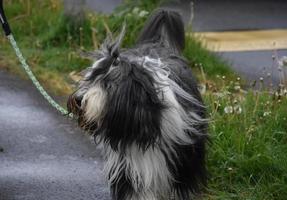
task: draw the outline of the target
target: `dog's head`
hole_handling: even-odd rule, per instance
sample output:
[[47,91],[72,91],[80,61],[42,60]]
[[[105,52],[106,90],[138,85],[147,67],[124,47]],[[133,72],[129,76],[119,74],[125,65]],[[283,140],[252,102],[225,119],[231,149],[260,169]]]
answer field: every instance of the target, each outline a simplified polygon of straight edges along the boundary
[[155,145],[162,142],[161,138],[165,137],[165,141],[172,141],[176,143],[186,143],[189,139],[188,134],[199,134],[195,124],[201,123],[201,119],[200,112],[194,110],[202,110],[201,99],[194,81],[191,72],[187,70],[188,66],[187,62],[180,56],[184,46],[185,37],[183,24],[179,15],[176,12],[160,10],[152,16],[139,37],[135,48],[123,50],[120,50],[120,45],[124,35],[124,27],[118,38],[112,42],[105,42],[100,51],[96,52],[94,65],[85,71],[84,78],[80,83],[78,88],[70,97],[68,101],[68,107],[69,111],[78,116],[80,126],[94,134],[98,140],[98,138],[109,144],[115,151],[119,148],[124,149],[129,146],[135,144],[144,150],[151,145]]
[[79,125],[107,142],[115,149],[136,143],[142,148],[146,148],[150,145],[155,143],[160,133],[160,119],[161,111],[164,107],[158,97],[158,92],[154,84],[155,82],[152,70],[147,67],[153,64],[158,64],[158,60],[145,57],[136,49],[120,50],[119,46],[123,36],[123,31],[116,41],[111,43],[107,42],[97,54],[93,66],[85,70],[84,74],[84,78],[80,81],[78,89],[71,95],[68,101],[68,110],[79,117]]

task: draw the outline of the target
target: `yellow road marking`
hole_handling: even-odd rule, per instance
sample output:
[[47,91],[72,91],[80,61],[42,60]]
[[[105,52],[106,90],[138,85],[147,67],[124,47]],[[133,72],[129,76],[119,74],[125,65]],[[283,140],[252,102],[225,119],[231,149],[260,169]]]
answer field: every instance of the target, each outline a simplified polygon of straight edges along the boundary
[[212,51],[219,52],[245,51],[266,50],[283,49],[287,49],[287,29],[275,29],[273,30],[261,30],[247,31],[243,31],[211,32],[199,32],[193,33],[195,37],[200,39],[207,48]]

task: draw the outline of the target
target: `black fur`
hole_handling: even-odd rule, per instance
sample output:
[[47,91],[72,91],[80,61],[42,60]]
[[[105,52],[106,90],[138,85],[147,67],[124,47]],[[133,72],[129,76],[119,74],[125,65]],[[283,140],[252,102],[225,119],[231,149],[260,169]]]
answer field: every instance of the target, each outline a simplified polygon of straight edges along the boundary
[[[202,118],[206,119],[206,111],[204,107],[198,104],[203,104],[201,96],[198,90],[196,81],[192,74],[187,61],[183,58],[181,54],[184,48],[185,39],[184,24],[180,14],[176,11],[169,9],[159,9],[151,17],[142,31],[134,48],[120,51],[119,47],[125,31],[122,32],[117,40],[111,44],[106,44],[103,51],[98,54],[97,58],[106,58],[100,62],[96,68],[90,70],[89,76],[84,79],[79,89],[69,98],[68,103],[69,111],[79,115],[79,124],[87,129],[119,155],[123,159],[127,151],[134,143],[143,153],[149,148],[153,148],[162,144],[160,142],[162,137],[161,126],[162,114],[169,105],[165,105],[159,97],[160,90],[156,87],[157,83],[152,73],[143,67],[138,58],[148,57],[156,59],[160,58],[170,70],[170,74],[169,78],[176,82],[182,89],[193,96],[198,102],[191,102],[177,95],[176,98],[185,111],[192,111]],[[206,185],[205,148],[205,144],[207,140],[207,122],[203,120],[193,125],[197,132],[185,131],[195,141],[194,144],[180,144],[176,143],[172,144],[176,150],[175,154],[165,149],[161,149],[165,154],[165,159],[169,170],[172,174],[173,180],[171,193],[175,194],[180,200],[189,200],[201,192]],[[85,91],[97,84],[100,84],[101,88],[107,92],[107,97],[104,112],[99,122],[86,122],[81,105],[81,100]],[[128,177],[126,169],[123,169],[118,172],[117,180],[111,184],[111,191],[113,200],[125,200],[136,194],[131,181]],[[116,169],[112,168],[108,175],[110,178]],[[188,0],[181,0],[187,3]]]
[[152,15],[147,24],[143,29],[143,30],[139,37],[137,42],[138,44],[151,43],[163,43],[166,47],[171,48],[175,51],[180,52],[184,49],[185,39],[184,30],[184,26],[180,16],[177,12],[165,10],[160,9]]
[[104,88],[109,91],[108,98],[109,105],[106,111],[106,115],[98,132],[105,132],[105,142],[108,142],[114,150],[118,150],[119,147],[123,150],[135,142],[143,150],[147,149],[149,146],[155,144],[161,133],[160,126],[161,111],[164,107],[158,98],[157,93],[153,85],[154,81],[152,77],[141,67],[121,60],[120,65],[121,67],[114,71],[103,79],[102,82]]

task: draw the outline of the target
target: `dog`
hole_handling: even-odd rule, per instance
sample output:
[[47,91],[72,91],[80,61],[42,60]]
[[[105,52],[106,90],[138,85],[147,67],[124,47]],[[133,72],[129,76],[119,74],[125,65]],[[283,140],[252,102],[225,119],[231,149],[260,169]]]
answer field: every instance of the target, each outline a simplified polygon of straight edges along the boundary
[[95,61],[93,65],[85,70],[85,74],[76,91],[70,95],[67,105],[70,112],[78,116],[79,125],[93,134],[95,141],[102,146],[105,162],[104,171],[111,190],[112,200],[189,200],[198,197],[206,187],[207,173],[205,163],[206,156],[207,130],[206,110],[195,79],[192,73],[187,60],[182,56],[185,42],[185,29],[181,14],[175,10],[160,8],[154,12],[145,25],[134,47],[129,49],[119,49],[125,34],[125,27],[114,41],[109,40],[104,43],[99,51],[95,52]]

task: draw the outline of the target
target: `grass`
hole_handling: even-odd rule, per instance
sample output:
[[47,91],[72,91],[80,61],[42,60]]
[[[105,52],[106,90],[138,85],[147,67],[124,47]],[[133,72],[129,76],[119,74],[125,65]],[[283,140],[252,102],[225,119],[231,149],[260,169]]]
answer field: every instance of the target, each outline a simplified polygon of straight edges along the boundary
[[236,80],[236,84],[228,82],[221,88],[217,91],[207,90],[204,96],[205,100],[209,106],[210,120],[211,118],[210,129],[211,139],[212,143],[209,149],[209,155],[208,164],[211,174],[211,179],[209,187],[209,192],[206,199],[240,199],[244,200],[249,199],[267,200],[272,199],[281,200],[286,199],[287,195],[287,132],[287,104],[286,93],[281,92],[279,96],[267,89],[260,92],[238,90],[240,84]]
[[[267,88],[259,92],[253,90],[245,91],[241,89],[243,82],[231,71],[226,63],[206,50],[197,40],[190,36],[186,43],[184,54],[187,58],[201,83],[203,96],[209,110],[211,143],[208,150],[208,166],[210,173],[209,187],[203,199],[218,200],[268,200],[272,199],[279,200],[287,200],[287,114],[286,110],[287,106],[286,88],[281,87],[280,91],[276,93]],[[75,24],[62,14],[62,7],[58,0],[6,0],[5,7],[15,36],[29,63],[42,83],[56,94],[67,94],[71,92],[73,85],[69,75],[73,71],[78,71],[90,65],[90,61],[79,57],[79,49],[90,51],[98,47],[105,38],[107,32],[117,32],[125,20],[129,30],[124,41],[124,48],[132,45],[136,37],[148,15],[140,16],[136,13],[143,11],[149,12],[158,4],[158,0],[142,0],[135,5],[135,1],[129,0],[114,13],[109,16],[101,14],[88,14],[80,24]],[[18,72],[19,65],[12,50],[5,38],[1,36],[0,43],[0,66]]]
[[[158,4],[158,0],[141,1],[137,2],[129,0],[124,6],[120,7],[112,15],[96,14],[87,14],[86,18],[79,23],[74,23],[70,18],[63,15],[61,2],[54,0],[45,0],[40,2],[35,0],[7,0],[5,3],[6,12],[12,29],[16,39],[20,47],[40,81],[45,82],[47,87],[54,92],[61,93],[61,92],[68,93],[72,89],[67,89],[69,81],[68,74],[73,71],[79,71],[91,64],[91,61],[82,58],[78,55],[81,50],[92,51],[100,46],[102,42],[106,37],[107,33],[117,33],[125,22],[127,26],[127,33],[123,43],[123,47],[129,47],[133,45],[139,32],[151,11]],[[185,56],[190,59],[191,65],[195,71],[199,70],[201,65],[206,73],[211,78],[217,75],[230,75],[233,73],[224,62],[204,49],[200,43],[191,38],[186,43]],[[2,57],[10,58],[3,61],[15,58],[14,53],[11,49],[5,38],[1,37],[0,42],[0,49]],[[48,77],[44,76],[48,73],[54,73],[53,78],[61,79],[64,82],[65,88],[56,88],[47,81]],[[14,70],[18,68],[17,64],[12,66],[6,65]]]

